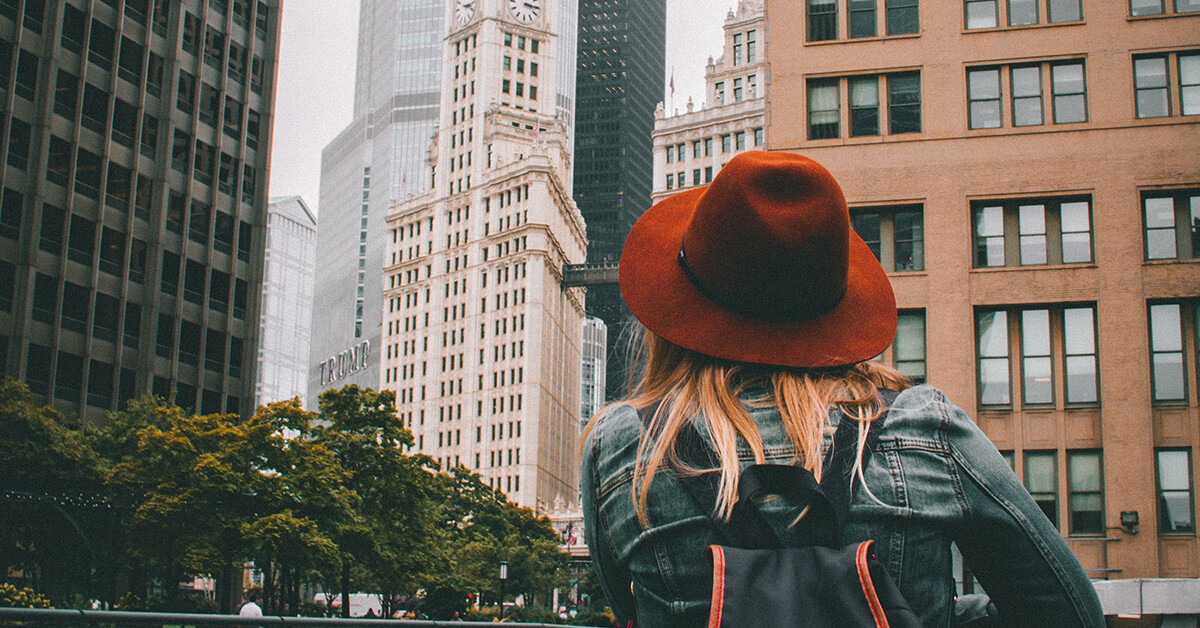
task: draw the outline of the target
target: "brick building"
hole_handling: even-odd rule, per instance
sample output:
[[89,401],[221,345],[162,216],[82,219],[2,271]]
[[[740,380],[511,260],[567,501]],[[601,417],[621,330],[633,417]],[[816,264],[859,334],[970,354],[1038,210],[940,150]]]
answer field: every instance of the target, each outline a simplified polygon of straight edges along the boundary
[[1121,2],[976,0],[945,6],[911,0],[852,2],[767,0],[768,148],[803,153],[827,165],[845,188],[856,230],[875,248],[891,278],[902,314],[898,343],[884,356],[915,374],[923,374],[969,412],[1003,453],[1094,578],[1193,577],[1200,575],[1200,548],[1196,536],[1196,456],[1200,430],[1197,330],[1200,326],[1200,52],[1200,4],[1187,0]]

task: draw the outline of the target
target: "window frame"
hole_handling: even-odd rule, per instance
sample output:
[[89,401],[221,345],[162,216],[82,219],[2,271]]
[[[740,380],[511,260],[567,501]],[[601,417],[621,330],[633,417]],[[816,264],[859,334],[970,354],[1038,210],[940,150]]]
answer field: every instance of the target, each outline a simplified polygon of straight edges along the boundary
[[[1194,220],[1200,217],[1200,188],[1178,188],[1179,189],[1143,190],[1139,195],[1141,210],[1144,260],[1149,262],[1190,260],[1200,258],[1200,229],[1195,226]],[[1170,199],[1173,223],[1169,226],[1159,225],[1151,226],[1151,217],[1148,201]],[[1172,231],[1174,237],[1169,241],[1172,245],[1172,253],[1168,255],[1151,255],[1152,233]]]
[[[1025,450],[1023,454],[1022,466],[1023,484],[1040,509],[1047,517],[1056,529],[1060,529],[1060,514],[1059,479],[1058,475],[1059,469],[1058,450]],[[1048,459],[1051,464],[1050,478],[1051,484],[1051,491],[1035,491],[1031,484],[1030,460]],[[1044,497],[1049,494],[1052,505],[1048,510],[1039,500],[1039,496]]]
[[[1194,471],[1192,451],[1192,447],[1155,447],[1155,474],[1156,506],[1159,535],[1181,535],[1194,536],[1196,532],[1196,511]],[[1183,453],[1186,457],[1186,472],[1184,478],[1186,482],[1186,489],[1163,489],[1163,467],[1162,454]],[[1166,497],[1164,493],[1186,493],[1188,501],[1187,512],[1190,524],[1187,529],[1176,529],[1167,518],[1169,510],[1166,506]]]
[[[1097,307],[1095,302],[976,308],[974,318],[977,402],[981,408],[999,410],[1096,408],[1102,404],[1098,346]],[[1073,343],[1066,326],[1068,312],[1086,310],[1091,312],[1090,352],[1082,351],[1069,352]],[[1049,353],[1029,352],[1027,327],[1030,323],[1028,313],[1046,311],[1046,335]],[[1031,398],[1027,382],[1031,376],[1029,364],[1030,359],[1048,361],[1049,392],[1045,398]],[[989,337],[985,343],[983,323],[986,317],[1003,318],[1002,327],[988,327],[990,334],[1002,329],[1005,335],[1004,351],[998,351],[997,338]],[[1075,378],[1080,373],[1091,376],[1091,385],[1083,390],[1093,393],[1081,399],[1073,396]],[[991,374],[1003,377],[985,382],[985,363],[1004,364],[1003,370],[994,370]],[[1021,389],[1019,399],[1015,392],[1014,385],[1019,380]],[[1090,367],[1080,364],[1079,358],[1089,358]],[[989,386],[1003,386],[989,391]],[[988,398],[988,394],[1001,396]]]
[[[876,256],[885,270],[890,273],[903,272],[924,272],[924,241],[924,220],[923,203],[874,206],[854,207],[850,210],[852,226]],[[912,240],[896,240],[896,217],[903,214],[916,214],[919,227],[918,237]],[[913,267],[896,270],[896,246],[898,242],[908,242],[919,243],[919,253],[913,255],[914,260]],[[857,218],[861,225],[861,219],[867,216],[876,216],[879,240],[869,240],[854,226]],[[873,248],[872,242],[878,242]]]
[[[1095,263],[1095,222],[1092,195],[1065,195],[1061,196],[1031,197],[975,200],[970,203],[972,230],[972,268],[976,270],[992,268],[1012,268],[1032,266],[1051,267]],[[1039,235],[1034,233],[1021,233],[1021,209],[1039,206],[1043,208],[1043,235],[1045,239],[1045,259],[1041,262],[1025,262],[1021,238]],[[1087,214],[1087,231],[1064,230],[1064,208],[1084,203]],[[1066,235],[1087,233],[1087,259],[1066,261],[1066,252],[1074,249]],[[989,227],[987,233],[981,233],[981,214],[996,209],[1000,209],[1000,232],[994,233]],[[986,253],[989,260],[995,251],[993,241],[998,239],[1001,245],[1000,253],[1003,258],[999,263],[981,262],[981,254]]]
[[[1102,537],[1107,535],[1103,452],[1101,449],[1067,450],[1067,495],[1068,517],[1068,535],[1074,537]],[[1077,512],[1089,512],[1075,509],[1075,498],[1092,496],[1099,497],[1099,527],[1095,529],[1078,530],[1075,520]],[[1097,472],[1099,487],[1095,489],[1076,489],[1074,461],[1088,456],[1094,456],[1096,460]]]

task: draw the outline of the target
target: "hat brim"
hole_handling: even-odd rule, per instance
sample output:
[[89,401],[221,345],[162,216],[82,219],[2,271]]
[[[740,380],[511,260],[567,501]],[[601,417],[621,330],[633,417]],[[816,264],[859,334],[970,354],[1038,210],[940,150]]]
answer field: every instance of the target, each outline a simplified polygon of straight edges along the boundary
[[671,343],[712,357],[741,362],[803,368],[833,367],[856,363],[880,355],[894,340],[897,324],[896,300],[886,273],[865,242],[851,228],[846,294],[834,309],[815,319],[783,322],[754,319],[730,310],[707,298],[687,277],[678,263],[679,249],[697,203],[708,187],[704,186],[668,197],[651,207],[636,222],[626,240],[619,265],[619,288],[631,312],[647,329]]

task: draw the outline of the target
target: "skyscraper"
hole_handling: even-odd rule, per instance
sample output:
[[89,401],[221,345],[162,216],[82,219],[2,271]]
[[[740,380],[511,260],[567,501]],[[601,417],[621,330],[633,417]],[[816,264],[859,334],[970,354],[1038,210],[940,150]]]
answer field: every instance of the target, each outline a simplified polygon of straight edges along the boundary
[[352,121],[322,152],[318,239],[308,404],[315,407],[320,391],[350,383],[375,388],[379,385],[381,290],[386,243],[384,219],[389,207],[428,187],[422,173],[438,118],[445,18],[445,0],[415,0],[397,1],[362,0],[360,17],[355,95]]
[[240,0],[181,3],[164,0],[42,1],[0,2],[0,141],[5,159],[0,185],[0,372],[20,379],[59,408],[96,421],[122,401],[148,391],[174,398],[179,405],[203,412],[249,413],[253,395],[259,294],[280,2]]
[[[579,48],[577,65],[574,197],[588,226],[588,263],[616,262],[632,224],[650,205],[653,180],[653,145],[651,137],[655,122],[655,108],[662,99],[665,62],[666,0],[579,0]],[[616,396],[626,383],[624,358],[620,351],[614,351],[629,315],[616,285],[589,286],[587,298],[587,314],[603,319],[608,328],[608,398]]]
[[272,199],[268,210],[260,311],[259,343],[255,403],[259,405],[299,397],[304,402],[307,394],[313,299],[313,278],[315,270],[316,218],[300,196]]
[[576,493],[583,290],[562,287],[563,267],[584,261],[586,244],[583,220],[569,194],[570,115],[562,106],[569,101],[575,32],[569,0],[446,0],[448,25],[441,79],[441,116],[420,196],[400,202],[388,216],[388,254],[383,298],[384,336],[382,386],[396,391],[399,414],[416,437],[416,447],[447,466],[465,465],[518,503],[544,510],[557,498],[572,499]]

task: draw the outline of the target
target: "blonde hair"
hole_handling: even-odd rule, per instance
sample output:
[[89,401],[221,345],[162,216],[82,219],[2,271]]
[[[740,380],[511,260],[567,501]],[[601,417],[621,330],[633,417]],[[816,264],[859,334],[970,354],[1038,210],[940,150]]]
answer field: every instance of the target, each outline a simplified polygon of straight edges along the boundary
[[[715,514],[728,520],[736,501],[740,468],[737,450],[739,436],[748,446],[757,464],[766,462],[760,432],[740,395],[752,387],[765,389],[766,394],[749,400],[751,407],[776,407],[780,413],[783,426],[794,450],[793,460],[821,480],[825,429],[832,406],[865,425],[882,413],[878,389],[902,390],[911,386],[908,378],[896,369],[874,361],[828,369],[801,369],[732,362],[708,356],[674,345],[643,328],[638,361],[642,366],[628,403],[639,409],[659,403],[646,436],[640,442],[632,487],[639,521],[648,526],[647,499],[651,482],[664,463],[685,474],[720,473]],[[710,436],[719,466],[712,469],[692,469],[680,459],[674,443],[690,424]],[[854,474],[861,478],[861,459],[867,431],[860,429]]]

